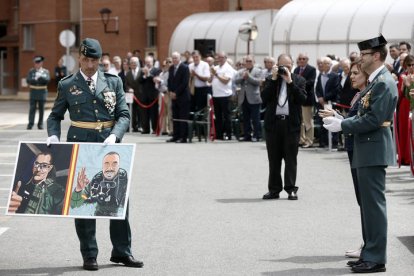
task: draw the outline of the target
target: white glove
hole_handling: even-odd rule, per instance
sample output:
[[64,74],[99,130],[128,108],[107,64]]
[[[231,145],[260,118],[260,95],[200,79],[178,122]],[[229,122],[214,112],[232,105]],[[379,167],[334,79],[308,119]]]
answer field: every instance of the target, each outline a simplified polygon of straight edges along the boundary
[[47,146],[50,146],[51,143],[59,143],[59,138],[55,135],[51,135],[53,136],[48,137],[46,141]]
[[322,119],[324,123],[323,127],[332,132],[338,132],[342,130],[341,125],[342,119],[341,119],[334,117],[327,117]]
[[117,138],[115,134],[110,134],[104,141],[103,143],[106,145],[111,144],[115,144],[116,142],[116,140]]

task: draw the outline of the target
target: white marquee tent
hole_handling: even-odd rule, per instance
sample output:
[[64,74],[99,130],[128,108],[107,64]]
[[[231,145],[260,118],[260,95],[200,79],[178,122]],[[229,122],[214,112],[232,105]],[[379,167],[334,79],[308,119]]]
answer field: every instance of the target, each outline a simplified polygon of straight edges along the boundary
[[381,32],[390,44],[404,40],[412,43],[414,38],[414,1],[409,0],[295,0],[286,4],[276,15],[271,28],[271,55],[276,56],[280,53],[285,52],[289,53],[295,58],[299,52],[305,52],[309,55],[311,63],[315,63],[317,57],[333,54],[342,57],[346,56],[352,51],[358,51],[357,42],[377,36]]
[[357,42],[377,36],[381,32],[390,44],[404,40],[413,44],[414,38],[414,0],[293,0],[285,5],[279,10],[262,10],[227,12],[199,13],[187,17],[177,26],[172,36],[169,47],[170,54],[174,51],[184,52],[185,50],[194,51],[194,39],[214,39],[216,51],[224,50],[232,60],[238,60],[247,53],[247,42],[240,38],[238,32],[240,26],[249,20],[258,26],[258,38],[251,42],[250,51],[261,64],[263,57],[270,55],[276,57],[281,53],[288,53],[295,57],[302,51],[309,55],[311,64],[315,64],[316,58],[330,54],[334,54],[340,57],[346,56],[352,51],[358,51]]
[[237,60],[247,54],[247,42],[243,40],[239,37],[239,27],[248,21],[252,21],[258,27],[258,35],[256,39],[250,43],[250,53],[254,53],[257,59],[269,55],[269,44],[270,30],[275,12],[275,10],[254,10],[250,11],[226,12],[199,13],[194,14],[184,19],[176,28],[172,36],[169,47],[170,54],[175,51],[182,53],[187,50],[194,51],[194,39],[210,39],[215,40],[215,51],[225,51],[230,58]]

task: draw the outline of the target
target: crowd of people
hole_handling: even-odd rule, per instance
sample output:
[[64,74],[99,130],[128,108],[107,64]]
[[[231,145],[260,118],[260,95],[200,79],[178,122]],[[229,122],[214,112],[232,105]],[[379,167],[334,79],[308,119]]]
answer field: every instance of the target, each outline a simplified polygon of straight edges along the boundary
[[[188,132],[186,125],[190,119],[190,113],[204,110],[209,103],[207,95],[211,96],[214,109],[215,139],[227,141],[235,138],[239,140],[256,142],[264,139],[263,124],[264,113],[266,106],[262,100],[265,81],[271,74],[272,68],[277,65],[273,57],[265,57],[262,64],[255,61],[254,56],[246,56],[237,62],[229,59],[224,52],[212,53],[204,57],[198,51],[181,53],[176,52],[162,61],[155,60],[153,52],[142,58],[139,50],[135,50],[122,59],[117,55],[111,59],[109,54],[103,54],[101,68],[106,72],[121,76],[124,84],[124,91],[133,93],[132,114],[132,132],[159,134],[174,136],[168,142],[187,142]],[[359,90],[351,86],[350,64],[359,58],[357,52],[351,52],[349,56],[340,58],[334,55],[322,56],[316,60],[316,67],[312,66],[306,53],[300,53],[296,58],[296,64],[292,64],[292,73],[305,77],[307,98],[302,105],[301,128],[299,145],[304,148],[315,147],[326,148],[331,142],[331,147],[340,151],[348,150],[345,136],[341,132],[328,135],[328,131],[322,127],[322,117],[318,115],[319,110],[330,108],[337,109],[344,117],[348,113],[353,99]],[[414,104],[410,91],[414,86],[414,57],[410,52],[412,47],[407,41],[389,45],[389,53],[393,63],[385,64],[391,73],[398,87],[399,94],[394,127],[399,165],[410,165],[410,149],[409,117]],[[239,114],[241,125],[232,124],[232,119]],[[179,100],[174,99],[175,88],[179,91]],[[178,76],[176,76],[176,68],[180,68]],[[175,135],[174,125],[177,129]]]

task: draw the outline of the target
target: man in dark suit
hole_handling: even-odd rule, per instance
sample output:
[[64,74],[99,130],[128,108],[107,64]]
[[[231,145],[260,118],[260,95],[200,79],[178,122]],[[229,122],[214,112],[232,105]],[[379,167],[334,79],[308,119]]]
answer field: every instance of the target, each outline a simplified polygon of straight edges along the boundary
[[316,68],[308,64],[309,57],[306,55],[308,54],[300,53],[297,59],[297,64],[298,66],[294,69],[294,73],[303,77],[306,81],[306,87],[307,97],[305,102],[302,106],[302,123],[300,137],[300,144],[305,148],[311,147],[313,145],[314,135],[314,125],[313,118],[315,102],[314,86],[316,75]]
[[392,133],[390,128],[397,102],[397,88],[393,78],[384,64],[387,54],[386,42],[385,37],[381,36],[358,43],[361,59],[361,68],[369,75],[367,87],[361,93],[360,104],[357,115],[343,120],[332,117],[324,118],[325,127],[334,133],[341,130],[346,134],[354,134],[354,151],[352,167],[357,169],[357,175],[361,200],[361,207],[363,215],[363,224],[365,228],[365,235],[366,243],[363,248],[359,260],[347,262],[355,273],[385,272],[387,236],[387,220],[385,191],[386,173],[385,169],[389,165],[395,165],[395,151]]
[[[330,72],[332,61],[329,57],[321,57],[323,71],[319,74],[316,85],[315,90],[316,95],[318,100],[318,110],[323,109],[332,102],[336,102],[340,89],[340,84],[339,77],[336,73]],[[328,134],[327,130],[321,127],[319,137],[319,147],[325,147],[328,143]],[[336,147],[338,142],[338,134],[332,134],[332,140],[333,146]],[[322,118],[318,116],[318,121],[322,126]]]
[[[284,189],[288,194],[288,200],[298,200],[297,193],[298,187],[296,186],[297,164],[297,158],[299,143],[299,138],[302,119],[301,105],[306,101],[305,79],[299,75],[291,74],[292,64],[292,58],[286,54],[281,54],[278,58],[278,67],[275,66],[271,76],[266,79],[262,95],[262,100],[267,105],[264,121],[264,126],[266,133],[266,142],[269,164],[269,171],[268,188],[269,192],[264,195],[262,199],[278,199],[280,192]],[[282,160],[285,160],[284,187],[281,175]]]
[[168,87],[169,93],[172,101],[173,125],[173,137],[166,142],[186,143],[188,134],[187,122],[184,121],[189,119],[190,106],[191,102],[191,98],[189,86],[190,73],[187,65],[179,61],[181,56],[179,52],[173,52],[172,57],[173,65],[169,68]]
[[151,128],[153,133],[157,132],[156,131],[158,119],[158,98],[159,92],[155,86],[154,77],[158,76],[162,71],[158,68],[154,67],[153,63],[154,61],[153,57],[147,56],[145,59],[145,65],[142,69],[139,77],[139,81],[142,86],[143,104],[147,105],[143,110],[144,115],[141,122],[143,130],[142,133],[147,135],[150,131],[150,121],[151,123]]
[[[67,142],[91,142],[109,144],[120,142],[129,125],[130,119],[129,111],[126,104],[122,81],[118,76],[102,72],[98,69],[102,51],[99,41],[91,38],[86,38],[81,43],[79,50],[79,57],[80,71],[61,80],[58,86],[58,94],[51,112],[47,121],[47,128],[48,134],[47,145],[59,142],[61,131],[61,122],[65,114],[68,110],[71,122],[67,135]],[[133,258],[131,250],[131,232],[128,217],[128,206],[125,220],[110,220],[110,236],[113,247],[110,261],[116,263],[122,263],[126,266],[133,267],[142,267],[143,263]],[[98,265],[96,260],[98,253],[98,247],[96,239],[96,219],[75,219],[75,225],[80,244],[81,253],[84,261],[83,266],[84,270],[98,270]]]
[[[141,102],[143,101],[143,95],[140,82],[139,81],[139,76],[141,72],[139,65],[139,59],[136,57],[131,57],[130,62],[130,68],[132,69],[127,72],[125,77],[126,85],[128,92],[133,93],[136,99]],[[138,104],[135,99],[132,104],[132,128],[133,132],[137,132],[140,130],[142,123],[141,121],[145,114],[142,108]]]
[[391,44],[389,47],[389,51],[390,55],[393,60],[392,66],[393,70],[392,73],[396,74],[397,77],[399,77],[401,64],[400,63],[400,51],[399,46],[396,42],[395,44]]

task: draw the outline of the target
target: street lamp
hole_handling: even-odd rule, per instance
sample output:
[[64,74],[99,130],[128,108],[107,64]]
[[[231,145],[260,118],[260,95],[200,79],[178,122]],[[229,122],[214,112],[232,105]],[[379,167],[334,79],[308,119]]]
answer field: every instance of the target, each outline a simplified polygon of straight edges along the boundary
[[110,15],[113,12],[108,8],[102,8],[99,12],[101,16],[102,23],[104,24],[104,32],[107,33],[114,33],[119,34],[118,25],[118,17],[113,18],[115,19],[116,26],[115,24],[115,30],[109,30],[108,31],[107,26],[111,18]]
[[243,40],[247,41],[247,55],[251,54],[250,53],[250,42],[256,39],[258,35],[258,29],[256,25],[250,20],[241,25],[239,28],[239,37]]

